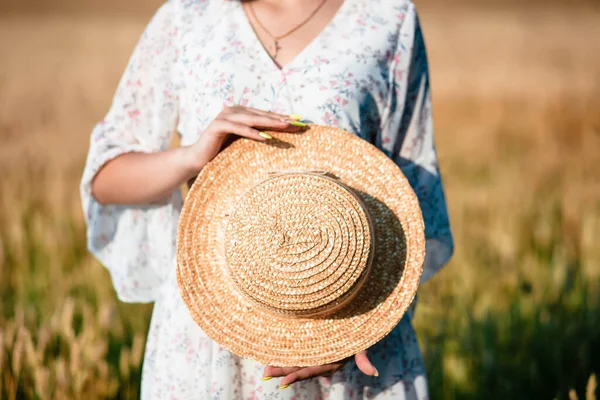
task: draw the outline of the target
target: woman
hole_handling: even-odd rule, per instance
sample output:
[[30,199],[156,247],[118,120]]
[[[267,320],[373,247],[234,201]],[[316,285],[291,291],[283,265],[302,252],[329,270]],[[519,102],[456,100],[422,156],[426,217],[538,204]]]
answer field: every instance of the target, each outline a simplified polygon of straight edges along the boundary
[[[381,343],[349,360],[331,365],[302,368],[273,368],[234,356],[210,340],[192,320],[179,295],[175,277],[175,231],[182,200],[178,187],[194,177],[220,150],[228,138],[240,136],[267,143],[270,137],[264,130],[278,130],[301,133],[305,121],[336,126],[353,132],[379,147],[401,167],[417,193],[426,222],[427,254],[422,283],[449,261],[453,247],[444,196],[434,151],[427,59],[415,6],[408,0],[255,0],[247,3],[234,0],[169,0],[154,16],[137,45],[105,119],[94,130],[81,188],[90,250],[109,270],[119,298],[125,302],[155,302],[143,369],[142,399],[290,399],[427,398],[424,367],[409,314]],[[172,132],[180,133],[182,147],[169,149]]]

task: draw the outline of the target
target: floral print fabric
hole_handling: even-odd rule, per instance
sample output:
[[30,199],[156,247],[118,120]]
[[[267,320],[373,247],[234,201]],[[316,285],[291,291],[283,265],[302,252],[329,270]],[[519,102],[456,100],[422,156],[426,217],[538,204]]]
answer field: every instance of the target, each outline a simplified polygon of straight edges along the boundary
[[346,0],[331,22],[293,61],[280,68],[271,60],[255,34],[238,0],[169,0],[152,18],[133,52],[107,115],[92,132],[89,152],[81,184],[81,196],[88,228],[88,248],[109,271],[119,299],[129,302],[155,302],[146,351],[142,384],[142,399],[398,399],[427,398],[427,388],[424,369],[410,314],[390,334],[368,352],[380,374],[378,378],[364,376],[352,361],[331,378],[319,378],[296,384],[285,390],[277,389],[279,379],[260,381],[263,365],[236,357],[209,339],[194,323],[180,298],[175,277],[175,233],[182,204],[181,193],[175,192],[163,202],[144,206],[100,205],[91,195],[91,181],[107,161],[127,152],[155,152],[169,148],[172,132],[178,131],[183,145],[191,144],[226,104],[248,106],[288,114],[300,114],[311,122],[336,126],[351,131],[377,146],[399,165],[416,191],[423,213],[428,244],[422,283],[449,261],[453,247],[445,199],[438,169],[433,133],[427,57],[415,6],[409,0]]

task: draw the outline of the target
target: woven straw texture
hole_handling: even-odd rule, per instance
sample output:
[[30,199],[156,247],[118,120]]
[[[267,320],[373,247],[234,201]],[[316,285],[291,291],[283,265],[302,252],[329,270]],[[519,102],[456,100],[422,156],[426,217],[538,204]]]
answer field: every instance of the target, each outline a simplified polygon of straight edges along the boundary
[[415,295],[422,269],[425,245],[423,221],[417,198],[400,169],[378,149],[353,134],[335,128],[312,125],[306,132],[299,134],[268,132],[275,138],[267,143],[237,139],[204,168],[189,191],[180,218],[177,241],[177,277],[181,295],[194,320],[209,337],[234,354],[272,366],[304,366],[328,364],[351,356],[374,345],[394,328],[407,310]]

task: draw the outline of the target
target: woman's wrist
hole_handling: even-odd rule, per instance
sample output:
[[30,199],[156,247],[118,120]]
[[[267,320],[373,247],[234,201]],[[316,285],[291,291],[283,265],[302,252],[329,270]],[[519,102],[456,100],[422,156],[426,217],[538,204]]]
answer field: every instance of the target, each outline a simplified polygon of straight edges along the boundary
[[194,145],[184,146],[178,148],[179,152],[177,156],[180,161],[182,162],[181,166],[184,172],[186,182],[191,179],[198,175],[202,169],[207,163],[204,159],[200,153],[199,155]]

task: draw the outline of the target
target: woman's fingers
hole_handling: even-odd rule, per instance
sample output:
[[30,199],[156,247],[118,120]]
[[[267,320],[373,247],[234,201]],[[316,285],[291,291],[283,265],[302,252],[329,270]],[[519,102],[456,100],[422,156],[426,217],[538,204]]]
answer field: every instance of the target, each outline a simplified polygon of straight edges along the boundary
[[[286,376],[280,383],[280,388],[286,388],[290,385],[296,382],[320,376],[330,376],[342,368],[346,360],[340,362],[326,365],[301,368],[296,367],[292,368],[283,368],[267,366],[264,371],[263,378],[267,380],[276,377]],[[367,351],[362,351],[354,356],[357,367],[365,374],[371,376],[379,376],[377,370],[370,361],[367,355]]]
[[367,351],[363,351],[355,354],[355,361],[359,369],[365,374],[371,376],[378,376],[378,371],[369,360],[367,355]]
[[234,106],[230,107],[225,107],[222,112],[222,115],[241,114],[249,114],[265,116],[273,118],[279,120],[284,120],[289,119],[289,116],[284,115],[268,111],[252,108],[240,106]]
[[246,111],[247,110],[258,115],[269,116],[273,118],[282,119],[284,120],[289,119],[296,119],[298,118],[293,118],[289,115],[285,115],[268,111],[258,109],[254,108],[246,108]]
[[274,131],[297,132],[302,130],[306,125],[300,122],[291,119],[279,114],[249,108],[234,106],[236,107],[226,107],[207,129],[208,133],[212,136],[224,138],[228,135],[232,134],[260,141],[268,140],[272,138],[268,133],[264,132],[269,130]]
[[308,125],[300,121],[302,117],[298,115],[283,115],[251,108],[249,109],[245,109],[249,111],[256,114],[274,118],[277,119],[281,119],[289,124],[290,128],[295,127],[300,128],[300,130]]
[[286,387],[296,382],[320,376],[329,376],[336,372],[341,368],[341,364],[330,364],[328,365],[318,366],[303,368],[289,374],[280,382],[280,387]]
[[214,121],[208,128],[212,132],[206,132],[214,135],[224,137],[229,134],[233,134],[244,137],[260,141],[264,141],[269,139],[269,137],[265,137],[259,133],[260,131],[242,123],[238,123],[223,119],[219,119]]
[[264,368],[263,379],[285,376],[295,372],[301,369],[302,368],[296,367],[283,367],[285,368],[279,367],[268,366]]
[[268,116],[248,113],[234,113],[225,117],[226,120],[250,126],[260,130],[270,130],[294,132],[301,130],[302,127],[292,125],[289,121],[285,121]]

